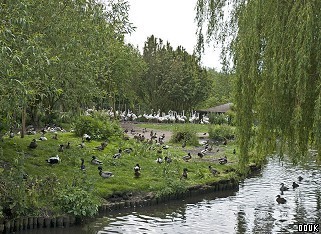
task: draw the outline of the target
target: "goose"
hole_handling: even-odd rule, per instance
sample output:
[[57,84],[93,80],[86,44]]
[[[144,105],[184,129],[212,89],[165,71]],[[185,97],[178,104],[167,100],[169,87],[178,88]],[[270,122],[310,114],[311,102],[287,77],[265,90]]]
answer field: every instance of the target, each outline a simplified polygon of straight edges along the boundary
[[58,152],[63,152],[64,150],[64,145],[62,144],[58,145],[60,146],[58,150]]
[[181,178],[182,179],[187,179],[188,173],[187,174],[188,169],[186,168],[184,168],[183,171]]
[[97,159],[96,156],[92,156],[92,158],[91,163],[95,165],[102,165],[103,163],[103,162]]
[[172,161],[173,160],[169,157],[165,156],[165,158],[164,159],[166,163],[171,163]]
[[292,185],[293,189],[294,189],[298,187],[300,187],[298,186],[300,185],[295,182],[294,181]]
[[115,159],[117,159],[121,157],[122,150],[120,148],[118,152],[119,153],[114,154],[113,157]]
[[141,168],[140,168],[139,164],[136,164],[135,168],[134,166],[134,173],[135,177],[139,177],[140,176],[140,172]]
[[160,157],[159,156],[156,160],[157,163],[162,163],[163,161],[164,160]]
[[56,164],[60,162],[60,159],[58,155],[51,157],[50,158],[46,160],[49,164]]
[[33,139],[30,143],[28,147],[31,149],[33,149],[37,148],[38,145],[37,144],[36,139]]
[[213,168],[212,167],[210,164],[209,169],[210,173],[212,173],[214,175],[220,174],[221,173],[217,170]]
[[82,157],[81,161],[81,165],[80,168],[83,172],[85,170],[84,159]]
[[278,204],[285,204],[286,203],[286,199],[281,197],[280,195],[275,196],[277,197],[276,202],[277,200]]
[[182,157],[182,159],[186,162],[188,162],[192,157],[190,153],[186,154],[188,155]]
[[227,163],[227,157],[226,154],[223,158],[219,158],[218,160],[221,165],[222,163],[222,165]]
[[290,189],[284,185],[284,183],[279,184],[281,185],[280,190],[281,192],[286,191],[287,191]]
[[91,140],[91,136],[85,133],[82,138],[82,140],[85,140],[89,142]]
[[98,167],[99,173],[99,175],[104,178],[110,178],[114,176],[112,172],[104,171],[102,171],[102,167],[100,166]]

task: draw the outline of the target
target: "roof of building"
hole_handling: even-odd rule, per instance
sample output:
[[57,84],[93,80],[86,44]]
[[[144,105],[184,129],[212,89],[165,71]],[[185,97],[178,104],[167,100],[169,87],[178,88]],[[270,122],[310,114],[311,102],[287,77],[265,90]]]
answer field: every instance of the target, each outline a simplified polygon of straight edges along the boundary
[[224,104],[213,107],[206,109],[202,109],[198,111],[200,112],[215,113],[224,113],[230,110],[232,105],[234,104],[232,103],[227,103],[225,104]]

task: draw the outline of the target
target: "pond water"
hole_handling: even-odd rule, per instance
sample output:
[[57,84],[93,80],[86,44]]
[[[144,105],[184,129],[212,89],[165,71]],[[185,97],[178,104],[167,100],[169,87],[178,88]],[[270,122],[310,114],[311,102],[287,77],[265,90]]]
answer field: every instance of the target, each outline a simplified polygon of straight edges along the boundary
[[[114,212],[101,216],[82,226],[68,228],[31,230],[18,233],[41,233],[48,234],[59,233],[63,234],[68,233],[72,234],[93,233],[97,234],[114,233],[186,233],[249,233],[297,233],[298,223],[320,223],[321,213],[321,174],[320,167],[312,161],[303,166],[294,166],[290,163],[285,161],[280,163],[277,158],[271,158],[268,163],[260,173],[241,182],[238,191],[233,191],[204,195],[186,199],[182,201],[171,201],[167,203],[155,206]],[[289,191],[285,191],[283,197],[287,199],[287,204],[277,204],[276,195],[280,194],[280,182],[290,187]],[[293,181],[298,182],[299,187],[294,190],[291,185]],[[299,183],[297,177],[301,175],[304,179]]]

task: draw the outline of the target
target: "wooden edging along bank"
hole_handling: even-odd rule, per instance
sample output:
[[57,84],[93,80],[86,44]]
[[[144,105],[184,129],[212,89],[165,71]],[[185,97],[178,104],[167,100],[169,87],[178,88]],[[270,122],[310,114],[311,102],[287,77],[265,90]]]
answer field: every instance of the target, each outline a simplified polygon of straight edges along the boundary
[[[191,197],[202,194],[207,194],[212,192],[216,192],[232,190],[238,189],[239,185],[239,181],[234,178],[230,179],[224,179],[217,182],[210,183],[203,185],[199,185],[193,186],[188,188],[186,192],[173,194],[160,197],[156,197],[148,199],[144,199],[132,201],[131,200],[112,203],[104,204],[99,207],[99,213],[106,213],[112,211],[125,209],[129,208],[144,207],[151,206],[164,203],[168,201],[182,199],[182,198]],[[5,234],[28,229],[66,227],[72,226],[81,221],[74,216],[70,215],[63,215],[65,216],[53,217],[24,217],[11,220],[0,220],[0,232]],[[249,167],[251,173],[261,170],[260,166],[253,165]]]

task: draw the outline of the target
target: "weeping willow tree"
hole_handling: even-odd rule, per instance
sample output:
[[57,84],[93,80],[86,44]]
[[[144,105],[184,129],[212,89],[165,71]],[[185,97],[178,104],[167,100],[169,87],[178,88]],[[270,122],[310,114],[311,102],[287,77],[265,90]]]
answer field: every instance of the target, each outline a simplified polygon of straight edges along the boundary
[[286,0],[282,1],[266,0],[198,0],[196,8],[197,12],[196,17],[198,28],[198,51],[202,51],[204,42],[218,44],[223,47],[222,54],[225,67],[236,74],[235,95],[235,103],[237,115],[238,142],[240,149],[240,164],[244,166],[248,163],[251,152],[255,152],[255,159],[260,160],[267,155],[277,151],[281,157],[286,153],[296,162],[303,160],[311,146],[317,149],[320,160],[321,158],[321,58],[321,1],[317,0],[306,1],[300,0]]

